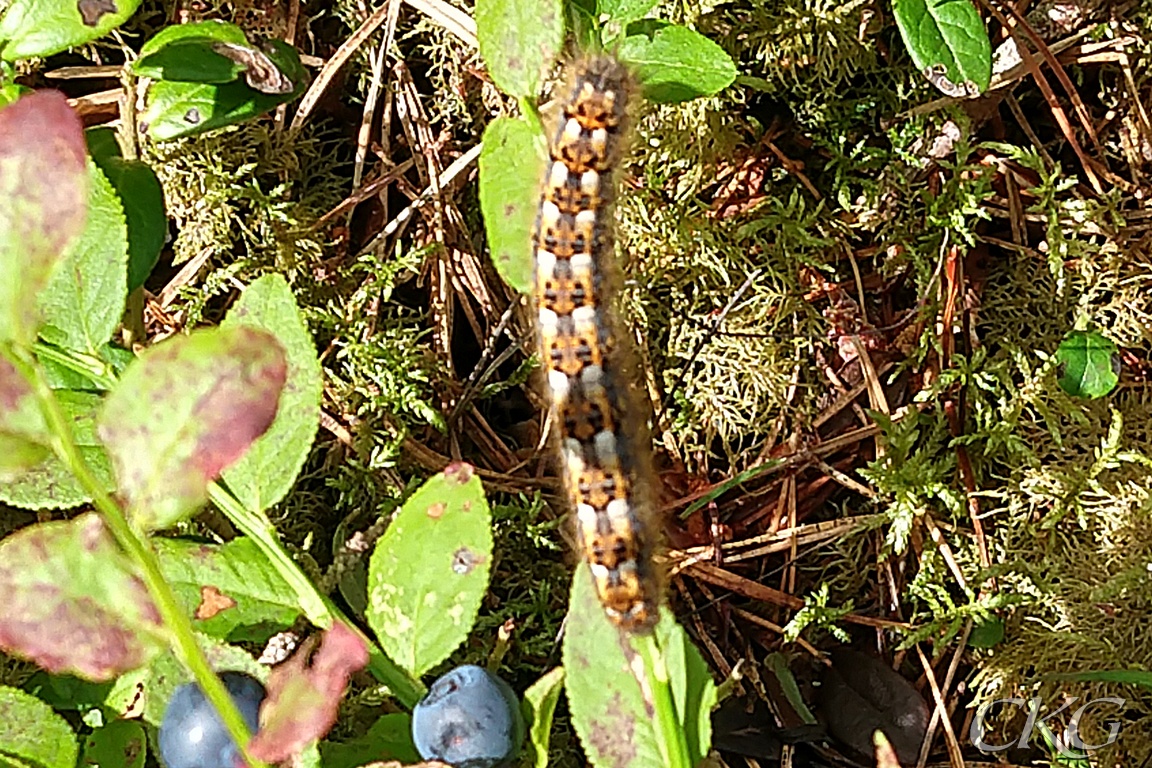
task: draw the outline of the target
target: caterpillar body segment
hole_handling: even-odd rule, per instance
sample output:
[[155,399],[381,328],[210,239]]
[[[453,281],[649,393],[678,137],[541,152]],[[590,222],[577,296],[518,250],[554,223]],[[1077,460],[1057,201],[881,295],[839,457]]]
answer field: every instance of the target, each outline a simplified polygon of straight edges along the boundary
[[550,160],[542,187],[535,239],[535,288],[541,357],[546,370],[552,410],[559,437],[563,481],[575,515],[578,542],[592,574],[600,600],[609,618],[627,633],[649,632],[658,619],[661,585],[653,563],[656,535],[648,489],[651,474],[642,401],[632,383],[623,326],[617,323],[610,306],[619,280],[613,251],[612,212],[616,174],[624,155],[629,100],[635,88],[626,68],[610,56],[594,56],[573,64],[570,85],[561,97],[560,121],[550,142]]

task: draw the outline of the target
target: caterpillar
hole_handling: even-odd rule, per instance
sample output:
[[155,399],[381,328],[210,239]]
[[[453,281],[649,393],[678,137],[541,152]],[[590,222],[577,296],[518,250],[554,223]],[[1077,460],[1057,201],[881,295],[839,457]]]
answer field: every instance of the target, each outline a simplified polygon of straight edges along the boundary
[[561,473],[569,501],[575,511],[577,540],[595,581],[596,591],[609,619],[627,633],[649,632],[658,619],[661,589],[653,562],[656,534],[650,520],[652,504],[646,483],[651,476],[645,425],[628,369],[625,337],[611,307],[619,280],[613,250],[612,205],[615,194],[615,175],[624,157],[629,101],[635,89],[628,70],[612,57],[600,54],[577,61],[571,68],[570,86],[562,93],[560,120],[550,142],[550,158],[542,186],[535,233],[535,297],[537,305],[538,339],[560,445]]

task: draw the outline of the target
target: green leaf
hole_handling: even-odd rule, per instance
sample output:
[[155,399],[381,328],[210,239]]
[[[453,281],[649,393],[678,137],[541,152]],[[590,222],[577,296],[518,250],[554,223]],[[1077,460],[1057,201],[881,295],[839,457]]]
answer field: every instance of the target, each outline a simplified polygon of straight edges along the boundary
[[0,483],[18,479],[20,475],[44,461],[51,453],[49,449],[41,443],[0,430]]
[[6,106],[16,101],[23,96],[33,93],[34,89],[28,87],[23,85],[12,83],[8,83],[0,86],[0,107]]
[[127,20],[139,8],[140,0],[14,0],[0,22],[0,40],[8,41],[0,55],[6,61],[34,57],[45,57],[98,39]]
[[817,720],[806,703],[795,678],[791,671],[789,658],[785,653],[777,651],[769,654],[763,661],[763,665],[776,679],[787,703],[805,724],[816,724]]
[[900,33],[916,67],[940,90],[950,96],[977,96],[989,88],[992,66],[991,45],[982,19],[971,0],[894,0],[893,11]]
[[1045,679],[1059,679],[1086,682],[1106,682],[1140,686],[1152,690],[1152,672],[1144,670],[1101,670],[1045,675]]
[[248,46],[249,42],[243,30],[237,25],[218,20],[210,20],[166,27],[144,44],[137,59],[132,65],[133,71],[139,76],[163,80],[216,83],[235,81],[244,70],[243,66],[216,52],[213,48],[214,43]]
[[531,763],[534,768],[546,768],[548,761],[548,754],[553,717],[564,683],[564,667],[557,667],[548,672],[525,691],[523,703],[525,722],[529,724],[529,747],[532,753]]
[[266,433],[256,441],[245,455],[224,473],[224,479],[232,493],[250,510],[262,511],[279,502],[290,490],[309,453],[318,428],[323,377],[314,345],[287,281],[281,275],[271,274],[260,278],[249,285],[221,325],[227,328],[243,326],[258,328],[274,335],[283,347],[287,356],[288,372],[276,419]]
[[[367,578],[368,570],[366,558],[357,558],[354,563],[341,570],[338,585],[340,593],[349,608],[353,616],[363,619],[367,606]],[[355,522],[347,517],[338,524],[332,539],[332,554],[337,555],[345,550],[350,535],[355,535],[355,531],[350,528]]]
[[[608,620],[597,598],[586,562],[576,567],[563,646],[563,662],[566,673],[565,684],[572,720],[590,762],[597,766],[628,766],[632,768],[664,768],[655,730],[654,715],[631,668],[634,662],[638,667],[640,658],[631,641]],[[686,737],[691,765],[698,765],[710,749],[711,728],[710,713],[717,694],[706,664],[668,609],[663,609],[654,636],[664,655],[678,720]]]
[[0,542],[0,590],[5,595],[0,605],[0,649],[29,659],[50,672],[75,674],[92,680],[107,680],[143,664],[163,648],[163,629],[159,615],[143,585],[96,514],[87,514],[69,521],[42,523],[24,528]]
[[207,39],[212,41],[245,44],[249,42],[242,28],[234,24],[220,20],[208,20],[167,26],[151,38],[141,47],[139,55],[132,69],[138,74],[145,74],[139,67],[149,65],[149,57],[175,43],[182,42],[192,39]]
[[168,233],[168,223],[165,208],[163,190],[158,178],[150,166],[144,162],[124,160],[116,157],[95,161],[108,179],[120,200],[126,220],[128,257],[127,268],[127,289],[129,293],[143,285],[158,261]]
[[485,130],[479,162],[480,185],[479,197],[493,263],[499,273],[510,286],[521,293],[528,293],[534,285],[534,261],[533,236],[539,200],[539,184],[546,167],[543,136],[525,121],[502,117],[492,121]]
[[367,620],[390,658],[416,678],[446,658],[469,634],[487,588],[492,557],[492,539],[489,508],[479,479],[471,466],[456,463],[428,481],[402,506],[377,544],[370,561]]
[[599,14],[607,17],[608,21],[624,26],[645,16],[656,6],[658,0],[600,0],[598,7]]
[[103,727],[97,729],[86,737],[81,758],[80,766],[85,767],[89,766],[101,768],[143,768],[147,751],[146,737],[143,727],[134,720],[113,720]]
[[0,687],[0,754],[5,765],[25,765],[37,768],[75,768],[78,750],[74,733],[65,721],[40,699],[14,688]]
[[1057,348],[1056,356],[1063,369],[1058,380],[1059,387],[1070,395],[1089,399],[1102,397],[1110,393],[1119,382],[1115,357],[1118,350],[1113,342],[1097,332],[1081,331],[1071,331]]
[[724,49],[694,30],[656,20],[645,20],[630,24],[618,52],[620,58],[632,66],[647,98],[658,103],[673,103],[715,94],[733,83],[737,74],[736,65]]
[[323,768],[358,768],[364,765],[367,757],[380,761],[397,761],[406,765],[420,763],[420,757],[411,739],[411,716],[405,713],[383,715],[372,725],[364,736],[344,742],[320,742],[320,749]]
[[122,158],[122,151],[117,136],[117,129],[105,126],[98,126],[85,129],[84,135],[89,155],[96,164],[103,169],[103,161],[112,158]]
[[110,682],[92,682],[69,675],[53,675],[41,670],[33,674],[21,688],[34,695],[58,711],[85,711],[100,707],[105,703],[114,684]]
[[44,339],[59,346],[93,354],[108,340],[122,319],[127,295],[126,270],[128,255],[127,229],[123,207],[111,184],[95,164],[89,162],[89,180],[88,217],[82,237],[75,242],[41,294],[39,303],[44,323],[40,333]]
[[1004,621],[999,618],[992,618],[975,625],[969,636],[968,645],[974,648],[991,648],[1002,642],[1005,636],[1005,630]]
[[275,70],[292,89],[284,93],[266,93],[256,90],[247,82],[238,81],[221,84],[167,81],[154,82],[148,89],[145,111],[141,117],[141,127],[152,139],[161,141],[184,137],[247,121],[295,99],[307,87],[307,76],[296,50],[280,41],[271,40],[267,57],[275,66]]
[[565,23],[563,0],[477,0],[475,10],[479,50],[494,83],[505,93],[520,98],[536,98],[542,73],[552,64],[563,41]]
[[207,499],[207,484],[218,477],[220,472],[239,458],[272,423],[287,373],[286,356],[275,336],[250,328],[214,328],[167,340],[145,351],[126,371],[119,385],[108,397],[99,418],[99,432],[112,459],[121,492],[129,501],[129,514],[137,526],[144,529],[164,528],[179,522]]
[[60,92],[44,91],[30,95],[0,110],[0,340],[31,341],[35,336],[39,318],[37,298],[68,247],[84,230],[88,192],[88,176],[82,125]]
[[253,541],[247,538],[236,538],[223,546],[156,537],[154,542],[163,572],[181,604],[194,620],[194,628],[208,636],[233,642],[265,642],[272,634],[292,626],[300,612],[295,593],[270,564]]
[[135,356],[131,351],[109,344],[102,345],[95,356],[73,350],[62,349],[46,344],[39,344],[35,350],[38,361],[42,367],[47,381],[52,389],[104,392],[112,386]]
[[[74,507],[89,502],[90,498],[71,472],[55,455],[49,455],[44,461],[23,472],[14,480],[0,484],[0,502],[27,509],[62,509]],[[69,419],[81,456],[106,490],[113,490],[115,485],[109,460],[95,432],[95,414],[103,399],[93,393],[59,390],[55,393],[65,414]]]

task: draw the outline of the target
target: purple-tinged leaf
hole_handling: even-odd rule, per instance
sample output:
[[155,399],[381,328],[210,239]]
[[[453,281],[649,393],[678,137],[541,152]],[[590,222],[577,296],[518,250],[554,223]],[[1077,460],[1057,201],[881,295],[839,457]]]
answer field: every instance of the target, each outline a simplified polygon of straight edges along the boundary
[[46,433],[46,428],[33,391],[28,383],[10,361],[0,354],[0,431],[6,431],[31,437],[43,437]]
[[318,648],[313,643],[301,648],[288,660],[274,669],[268,681],[268,697],[261,708],[261,727],[249,746],[250,755],[258,759],[275,764],[287,760],[327,733],[336,721],[338,707],[352,674],[364,667],[368,661],[367,649],[363,640],[349,628],[337,621],[322,637]]
[[0,340],[29,341],[35,337],[38,318],[37,297],[70,244],[83,230],[86,216],[87,186],[86,151],[81,122],[60,92],[40,90],[0,110]]
[[205,501],[208,484],[237,459],[269,428],[276,414],[287,371],[285,353],[274,336],[250,327],[205,329],[166,341],[146,351],[126,371],[118,387],[109,395],[99,419],[99,434],[105,443],[133,522],[142,529],[164,528],[179,522]]
[[0,481],[8,481],[44,460],[50,451],[43,444],[46,437],[46,427],[33,391],[17,369],[0,353]]
[[31,660],[53,674],[73,674],[90,680],[107,680],[142,665],[163,649],[161,620],[140,579],[131,572],[125,559],[97,515],[88,514],[70,521],[42,523],[27,527],[0,542],[0,624],[0,649]]
[[127,292],[128,233],[123,201],[99,167],[90,162],[86,225],[80,237],[74,242],[40,294],[38,302],[41,314],[40,338],[54,345],[96,356],[121,322],[125,311]]

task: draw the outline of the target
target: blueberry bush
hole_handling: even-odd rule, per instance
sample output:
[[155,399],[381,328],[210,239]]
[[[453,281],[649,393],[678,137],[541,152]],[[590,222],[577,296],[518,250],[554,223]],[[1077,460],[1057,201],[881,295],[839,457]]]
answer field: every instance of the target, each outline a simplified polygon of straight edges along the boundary
[[[91,509],[75,517],[26,525],[0,542],[8,601],[0,611],[0,648],[42,668],[27,686],[62,709],[86,712],[84,755],[65,747],[41,759],[40,733],[74,746],[71,725],[15,687],[2,690],[27,721],[0,748],[48,768],[118,753],[144,758],[148,741],[167,768],[276,764],[335,765],[419,756],[477,768],[508,764],[522,752],[537,766],[546,764],[552,717],[562,685],[567,684],[578,731],[589,734],[606,714],[635,729],[645,764],[691,765],[706,753],[712,679],[669,615],[660,624],[660,644],[643,650],[661,718],[654,723],[646,713],[652,706],[596,602],[583,588],[573,591],[573,624],[563,652],[578,660],[574,674],[556,668],[519,698],[507,684],[480,666],[457,666],[425,689],[420,678],[439,665],[469,636],[487,590],[493,556],[492,522],[482,485],[471,466],[454,463],[410,495],[375,542],[362,579],[364,632],[302,569],[283,546],[266,512],[288,494],[306,460],[319,420],[321,374],[314,346],[286,280],[272,273],[251,282],[220,323],[130,353],[113,338],[163,247],[164,202],[149,166],[123,156],[122,137],[100,128],[85,131],[60,94],[48,91],[22,94],[0,112],[0,182],[6,191],[0,234],[5,307],[0,336],[4,501],[31,509]],[[131,69],[151,81],[139,127],[147,140],[166,141],[249,119],[297,96],[304,81],[296,55],[281,44],[254,45],[235,26],[209,21],[165,28],[145,43]],[[412,715],[386,715],[357,742],[327,742],[352,676],[365,673]],[[183,527],[209,501],[240,534],[223,544],[159,534]],[[320,629],[269,673],[239,645],[283,637],[296,644],[302,620]],[[590,752],[595,763],[619,756]]]

